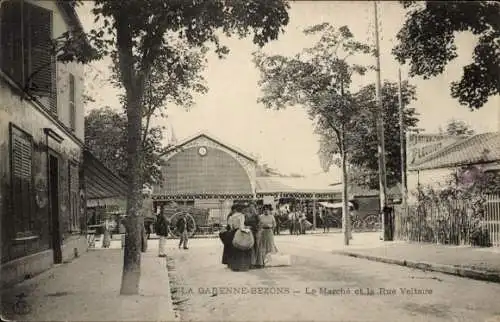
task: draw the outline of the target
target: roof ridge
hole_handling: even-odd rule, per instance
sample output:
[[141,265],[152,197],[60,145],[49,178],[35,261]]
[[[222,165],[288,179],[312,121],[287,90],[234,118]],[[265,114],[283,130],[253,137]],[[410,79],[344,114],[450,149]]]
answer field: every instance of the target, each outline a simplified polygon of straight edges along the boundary
[[457,136],[457,141],[454,142],[448,145],[443,148],[432,153],[422,158],[418,164],[412,165],[412,167],[416,167],[420,166],[420,165],[433,160],[449,152],[449,150],[481,134],[479,134],[468,137],[464,137],[460,138],[461,137]]
[[[417,165],[413,166],[412,169],[416,170],[420,170],[429,168],[433,168],[432,163],[441,158],[446,158],[451,156],[455,153],[459,153],[461,149],[462,150],[467,149],[474,145],[481,146],[484,150],[484,146],[488,146],[492,140],[499,136],[500,136],[500,132],[486,132],[477,134],[451,145],[440,151],[440,153],[435,155],[431,158],[427,159],[423,162],[421,162]],[[448,160],[448,163],[444,163],[440,164],[440,167],[453,165],[456,164]],[[462,147],[457,149],[460,144]],[[478,155],[473,158],[477,159]],[[482,150],[480,153],[485,153]]]
[[195,134],[188,137],[182,140],[171,148],[166,151],[169,152],[178,149],[189,142],[193,141],[202,136],[204,136],[209,139],[241,155],[250,160],[255,162],[257,161],[256,157],[252,154],[230,144],[226,143],[222,140],[216,136],[210,133],[206,130],[199,130]]

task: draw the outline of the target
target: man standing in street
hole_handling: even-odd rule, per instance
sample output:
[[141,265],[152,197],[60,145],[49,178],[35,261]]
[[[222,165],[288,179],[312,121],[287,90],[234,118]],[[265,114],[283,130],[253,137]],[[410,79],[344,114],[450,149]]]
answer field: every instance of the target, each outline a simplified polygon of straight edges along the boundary
[[159,247],[158,252],[159,250],[158,256],[161,257],[166,257],[166,243],[167,237],[169,234],[169,220],[166,216],[165,213],[160,211],[157,216],[157,218],[155,226],[155,232],[159,237]]
[[178,233],[180,234],[179,249],[180,249],[182,245],[184,249],[188,249],[187,245],[188,241],[188,225],[186,215],[185,213],[182,213],[176,224]]
[[276,224],[276,228],[275,226],[274,231],[275,229],[274,233],[275,235],[279,235],[280,233],[281,215],[281,211],[278,209],[276,209],[274,213],[275,220]]

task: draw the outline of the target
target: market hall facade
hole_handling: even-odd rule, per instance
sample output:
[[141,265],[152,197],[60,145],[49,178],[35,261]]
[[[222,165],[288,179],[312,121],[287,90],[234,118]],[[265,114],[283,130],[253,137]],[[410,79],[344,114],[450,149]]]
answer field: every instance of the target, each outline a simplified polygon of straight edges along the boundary
[[[202,132],[182,141],[166,152],[162,169],[163,182],[153,188],[153,206],[156,214],[173,203],[197,208],[208,209],[212,220],[225,218],[230,211],[232,204],[236,201],[254,201],[258,203],[277,203],[287,200],[292,200],[305,202],[328,201],[341,201],[340,191],[330,186],[318,187],[300,187],[300,183],[293,186],[283,184],[277,177],[257,177],[257,161],[251,155],[225,143],[206,132]],[[301,178],[292,178],[295,182],[299,182]]]

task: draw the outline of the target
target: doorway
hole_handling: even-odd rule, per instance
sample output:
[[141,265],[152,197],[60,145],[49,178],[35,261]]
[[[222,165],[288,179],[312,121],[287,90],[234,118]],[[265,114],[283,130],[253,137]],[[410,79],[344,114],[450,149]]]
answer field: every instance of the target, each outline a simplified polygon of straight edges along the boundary
[[49,188],[50,210],[52,241],[52,246],[54,257],[54,263],[57,264],[62,263],[61,233],[60,235],[59,209],[59,158],[55,155],[49,152]]

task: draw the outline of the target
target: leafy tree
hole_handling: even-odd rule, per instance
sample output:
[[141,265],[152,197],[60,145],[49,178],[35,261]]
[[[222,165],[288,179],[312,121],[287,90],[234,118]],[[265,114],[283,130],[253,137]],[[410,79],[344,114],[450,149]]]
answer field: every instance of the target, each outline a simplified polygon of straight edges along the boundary
[[[168,40],[175,48],[175,51],[165,51],[162,55],[157,58],[151,69],[151,71],[144,83],[144,94],[143,101],[144,111],[143,118],[142,141],[146,140],[146,135],[150,134],[149,129],[152,119],[156,117],[166,118],[166,105],[173,104],[189,110],[194,104],[194,100],[193,93],[205,94],[208,90],[206,82],[201,73],[205,66],[206,59],[205,55],[208,51],[207,46],[201,46],[193,48],[186,40],[180,39],[170,36]],[[112,68],[113,76],[111,80],[115,87],[121,88],[120,75],[120,68],[116,61]],[[120,100],[126,112],[126,95],[122,94]]]
[[500,92],[500,80],[498,76],[500,72],[500,57],[498,53],[500,49],[500,44],[498,40],[500,36],[500,3],[492,1],[456,1],[451,2],[439,1],[400,1],[408,11],[407,18],[402,28],[397,35],[398,43],[393,49],[393,53],[401,63],[410,62],[410,76],[419,75],[425,79],[443,73],[447,64],[457,57],[455,42],[455,33],[460,32],[470,32],[479,38],[473,54],[473,62],[463,68],[463,75],[460,81],[451,83],[451,96],[459,100],[460,104],[465,105],[472,109],[478,109],[485,104],[490,96],[494,96]]
[[[253,34],[253,42],[261,47],[269,41],[276,39],[288,21],[288,4],[283,0],[267,0],[234,1],[212,0],[203,1],[131,0],[126,2],[110,0],[95,0],[92,12],[95,16],[95,22],[102,22],[103,28],[91,30],[86,36],[81,31],[68,33],[65,41],[67,52],[65,60],[86,62],[92,59],[97,59],[110,54],[119,70],[119,82],[124,90],[127,121],[126,127],[127,139],[126,150],[128,191],[127,202],[127,232],[121,290],[120,294],[137,294],[139,289],[141,254],[141,229],[143,219],[140,214],[142,199],[143,178],[141,165],[143,150],[143,117],[145,113],[144,99],[148,79],[162,57],[167,57],[166,71],[173,71],[172,67],[177,66],[176,61],[168,59],[171,53],[176,53],[176,42],[169,42],[170,37],[185,40],[192,48],[198,48],[207,43],[215,44],[215,50],[221,57],[229,52],[228,48],[220,44],[218,31],[227,36],[235,34],[241,37]],[[86,37],[91,46],[79,46]]]
[[452,119],[448,121],[446,128],[446,132],[448,135],[459,136],[470,136],[475,134],[474,130],[469,127],[467,123],[461,120],[458,120]]
[[[126,148],[126,116],[108,107],[92,110],[85,118],[85,142],[96,156],[104,165],[117,174],[127,179]],[[158,127],[149,127],[148,134],[145,138],[143,160],[141,164],[143,168],[142,172],[144,177],[143,182],[147,185],[151,186],[162,179],[160,168],[162,164],[161,156],[166,150],[162,143],[163,137],[162,128]]]
[[[378,142],[376,126],[376,113],[364,113],[359,115],[353,134],[348,139],[351,151],[349,161],[350,165],[355,166],[356,172],[360,176],[353,176],[357,184],[363,185],[373,189],[379,189],[378,172]],[[386,158],[386,166],[387,184],[389,187],[401,181],[401,147],[399,117],[398,84],[393,82],[385,81],[381,89],[383,112],[383,117],[385,126],[384,131]],[[416,99],[416,94],[415,87],[407,83],[409,82],[403,82],[401,88],[404,111],[403,123],[406,131],[416,130],[418,121],[417,114],[414,108],[408,107],[411,102]],[[364,87],[356,93],[357,102],[360,108],[367,111],[377,111],[376,106],[376,98],[375,85],[372,84]],[[360,171],[361,167],[365,171]]]
[[[343,175],[343,221],[345,229],[345,243],[349,245],[349,226],[347,191],[347,175],[348,137],[356,127],[355,121],[358,114],[362,113],[349,89],[353,74],[364,74],[367,68],[363,66],[348,63],[348,58],[354,55],[371,53],[371,47],[355,40],[353,35],[347,26],[336,28],[326,22],[306,29],[304,33],[308,35],[320,36],[318,42],[312,47],[293,57],[278,56],[267,56],[261,53],[255,54],[255,62],[261,72],[261,79],[260,84],[263,90],[263,96],[258,100],[268,108],[280,109],[295,105],[301,105],[305,107],[311,119],[316,122],[316,130],[320,135],[323,141],[328,140],[331,146],[335,145],[338,152],[341,156],[341,163]],[[324,164],[327,169],[331,164],[330,159]]]

